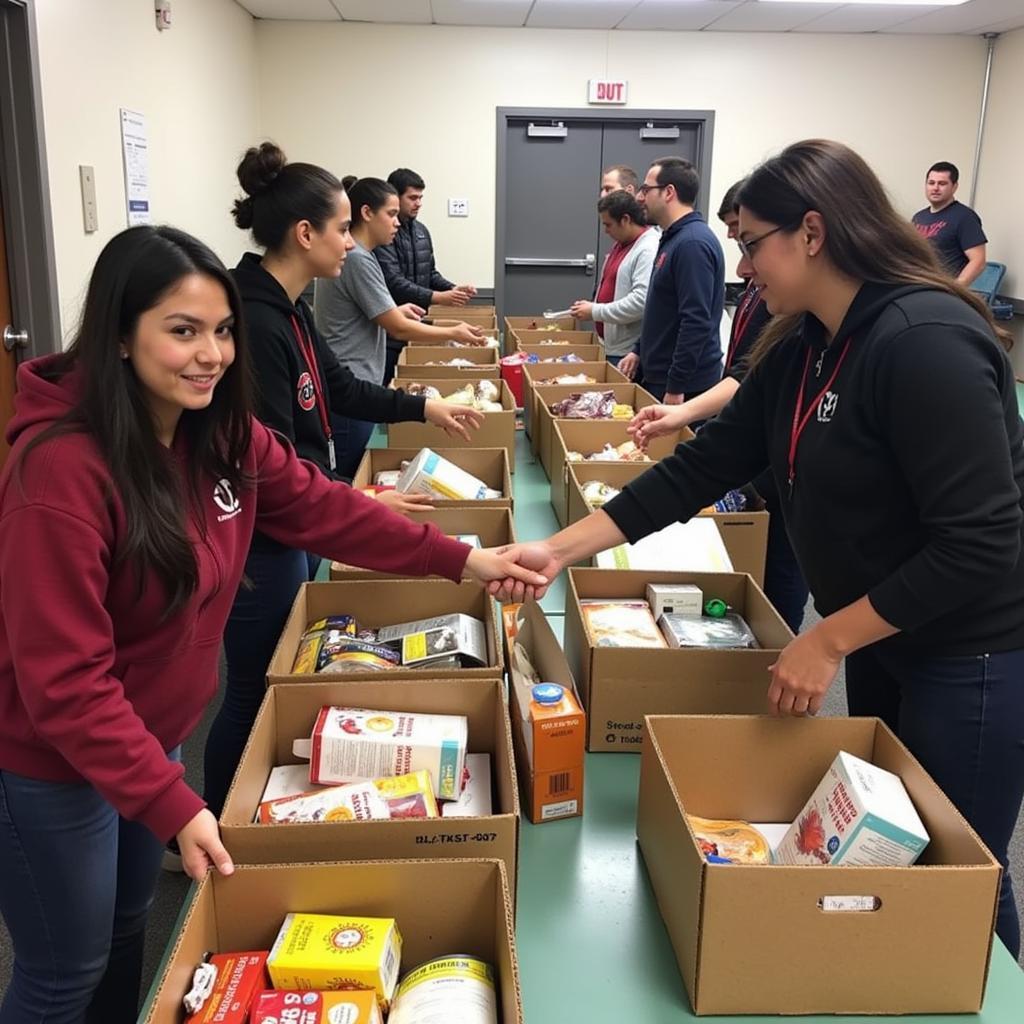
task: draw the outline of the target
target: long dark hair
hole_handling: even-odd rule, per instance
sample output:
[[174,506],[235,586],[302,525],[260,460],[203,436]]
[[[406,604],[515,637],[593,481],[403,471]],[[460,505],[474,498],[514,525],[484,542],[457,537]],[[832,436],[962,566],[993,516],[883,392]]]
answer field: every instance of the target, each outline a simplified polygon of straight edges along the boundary
[[[170,227],[137,226],[113,236],[100,253],[90,279],[80,324],[70,347],[47,367],[47,377],[58,378],[75,369],[82,379],[82,396],[75,408],[37,436],[25,448],[22,458],[51,438],[76,431],[90,434],[112,472],[113,489],[124,506],[127,533],[116,554],[115,565],[128,562],[137,568],[140,592],[147,572],[156,573],[169,595],[168,615],[181,608],[198,587],[198,567],[187,531],[186,508],[198,511],[200,479],[227,480],[236,493],[252,484],[240,468],[251,441],[251,369],[238,292],[228,270],[208,247],[190,235]],[[186,494],[182,490],[172,459],[158,438],[143,386],[128,360],[120,358],[121,345],[134,334],[140,317],[155,305],[185,277],[194,273],[213,279],[224,288],[234,319],[235,356],[204,410],[183,410],[178,426],[187,440]]]
[[290,227],[301,220],[308,220],[317,231],[321,231],[336,209],[338,196],[343,190],[341,181],[330,172],[318,166],[306,163],[289,163],[283,151],[272,141],[247,150],[235,172],[246,197],[235,201],[232,210],[234,220],[239,229],[250,230],[257,244],[270,251],[279,251]]
[[[817,139],[794,143],[756,168],[745,181],[739,193],[738,203],[766,222],[781,226],[786,234],[798,230],[806,213],[814,210],[822,216],[827,229],[823,248],[834,267],[852,279],[873,283],[919,285],[953,294],[976,310],[1007,349],[1013,344],[1009,334],[996,325],[985,302],[943,270],[930,244],[894,208],[882,184],[865,160],[843,143]],[[800,315],[776,316],[763,330],[750,357],[753,366],[797,327]]]

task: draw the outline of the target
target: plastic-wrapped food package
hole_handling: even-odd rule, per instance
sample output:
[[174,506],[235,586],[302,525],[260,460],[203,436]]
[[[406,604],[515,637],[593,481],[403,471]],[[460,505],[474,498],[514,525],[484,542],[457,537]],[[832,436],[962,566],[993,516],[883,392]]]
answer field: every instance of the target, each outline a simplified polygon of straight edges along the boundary
[[596,378],[588,374],[582,373],[576,374],[564,374],[546,378],[536,381],[537,384],[544,384],[565,385],[597,383]]
[[551,404],[550,410],[555,417],[571,419],[611,419],[615,405],[614,392],[587,391],[574,393],[559,401]]
[[[580,362],[584,361],[582,357],[574,353],[567,353],[562,355],[544,358],[542,361],[546,363],[567,363]],[[532,362],[537,361],[538,357],[532,355],[528,361]]]
[[621,492],[604,481],[587,481],[582,488],[583,496],[592,509],[600,508],[619,494]]
[[742,649],[756,649],[760,646],[748,624],[738,613],[729,612],[721,618],[699,617],[676,613],[664,613],[658,621],[669,646],[676,648]]
[[646,647],[665,648],[666,643],[655,622],[647,601],[611,600],[604,601],[596,600],[581,600],[581,610],[592,644],[597,647]]
[[413,396],[420,396],[429,399],[441,399],[440,391],[434,386],[414,382],[403,386],[406,393]]
[[694,815],[687,815],[689,824],[705,857],[717,862],[749,864],[769,864],[772,860],[771,849],[767,840],[758,830],[745,821],[705,819]]

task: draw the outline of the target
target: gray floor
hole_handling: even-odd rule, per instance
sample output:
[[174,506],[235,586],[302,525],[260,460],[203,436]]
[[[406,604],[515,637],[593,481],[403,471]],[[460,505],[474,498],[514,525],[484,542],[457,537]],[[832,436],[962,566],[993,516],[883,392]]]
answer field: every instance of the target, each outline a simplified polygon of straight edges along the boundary
[[[148,927],[142,991],[143,998],[154,977],[178,918],[189,884],[185,876],[162,873],[159,883]],[[196,733],[183,747],[183,760],[186,766],[186,778],[195,789],[202,790],[202,753],[208,729],[213,716],[214,706],[201,724]],[[1018,821],[1010,851],[1011,869],[1015,878],[1024,880],[1024,813]],[[12,953],[7,933],[0,922],[0,989],[5,988],[10,977]],[[842,672],[826,701],[825,714],[843,716],[846,712]],[[1017,901],[1019,910],[1024,920],[1024,883],[1017,887]],[[809,605],[805,626],[811,626],[818,618]],[[1020,960],[1024,967],[1024,954]]]

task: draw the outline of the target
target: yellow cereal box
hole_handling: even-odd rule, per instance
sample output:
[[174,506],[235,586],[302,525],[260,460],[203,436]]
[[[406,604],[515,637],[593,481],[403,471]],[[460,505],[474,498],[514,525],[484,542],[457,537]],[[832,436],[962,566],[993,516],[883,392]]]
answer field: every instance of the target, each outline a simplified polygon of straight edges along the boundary
[[402,940],[394,919],[294,913],[285,918],[267,961],[267,970],[275,988],[305,990],[371,990],[376,993],[379,1006],[384,1011],[388,1009],[399,974]]

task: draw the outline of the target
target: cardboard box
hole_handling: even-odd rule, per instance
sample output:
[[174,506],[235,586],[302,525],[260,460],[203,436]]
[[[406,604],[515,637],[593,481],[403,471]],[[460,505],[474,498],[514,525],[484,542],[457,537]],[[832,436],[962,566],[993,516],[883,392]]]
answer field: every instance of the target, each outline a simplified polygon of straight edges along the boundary
[[[462,681],[453,678],[397,681],[364,676],[356,679],[270,687],[259,712],[220,817],[222,841],[237,863],[283,863],[296,861],[347,860],[376,857],[398,860],[488,856],[504,861],[511,891],[515,892],[519,803],[509,720],[502,679]],[[281,824],[253,824],[253,817],[272,767],[301,762],[292,752],[293,740],[309,736],[320,709],[327,705],[464,716],[468,719],[468,751],[491,756],[493,815],[477,818],[439,818]]]
[[504,326],[507,334],[512,334],[522,330],[535,330],[574,331],[579,323],[572,317],[564,317],[552,320],[545,319],[542,314],[534,316],[517,316],[505,317]]
[[[502,675],[503,666],[494,611],[494,602],[480,586],[472,582],[454,583],[446,580],[400,579],[362,579],[302,584],[267,670],[268,684],[323,682],[329,678],[322,675],[293,673],[292,669],[301,637],[311,622],[331,615],[348,614],[356,615],[361,625],[380,628],[454,612],[463,612],[484,622],[489,666],[452,670],[452,676],[461,679],[486,680]],[[397,667],[373,675],[374,679],[426,679],[437,670]]]
[[[613,391],[616,403],[630,405],[635,412],[647,406],[658,404],[655,398],[637,385],[629,382],[588,385],[543,385],[534,387],[534,420],[531,444],[550,480],[557,455],[556,448],[559,444],[555,438],[553,426],[557,418],[550,412],[550,405],[575,393],[590,391]],[[628,419],[619,421],[628,424]]]
[[[486,448],[454,448],[443,446],[432,450],[481,480],[488,486],[501,492],[502,498],[469,499],[465,500],[435,499],[435,507],[447,509],[462,508],[480,509],[489,508],[511,508],[513,503],[510,470],[507,451],[504,447]],[[352,486],[358,488],[372,486],[377,472],[401,469],[402,463],[412,461],[423,448],[395,448],[367,448],[352,480]],[[447,440],[447,435],[441,434],[442,438]]]
[[[581,361],[590,362],[599,362],[605,359],[603,348],[597,345],[585,344],[587,345],[546,345],[512,346],[514,350],[536,355],[541,362],[552,357],[571,354],[579,356]],[[501,377],[509,386],[519,407],[523,407],[523,366],[532,364],[511,364],[501,366]],[[560,366],[565,364],[543,364]]]
[[531,346],[541,346],[556,343],[560,346],[564,345],[583,346],[597,346],[603,348],[595,332],[576,329],[563,329],[551,330],[541,329],[533,330],[518,328],[513,331],[517,342],[516,349],[521,349]]
[[[728,574],[655,572],[586,568],[569,569],[563,646],[588,716],[588,751],[637,752],[642,741],[645,714],[757,714],[767,710],[768,669],[794,635],[748,574]],[[746,619],[762,647],[757,650],[699,650],[592,647],[582,619],[579,599],[616,598],[645,599],[647,582],[693,583],[701,588],[706,598],[721,597]]]
[[[639,843],[692,1005],[696,1014],[920,1014],[977,1012],[983,1003],[1000,875],[1000,866],[908,750],[878,719],[652,716],[647,719],[648,739],[642,750],[637,827]],[[697,848],[684,814],[767,822],[793,820],[839,751],[844,749],[900,776],[933,839],[916,867],[853,867],[707,864]]]
[[[735,571],[749,574],[759,586],[763,585],[767,544],[769,513],[763,512],[700,513],[701,516],[713,519],[718,528]],[[643,463],[578,463],[567,463],[567,492],[566,511],[567,525],[585,517],[592,511],[582,494],[582,485],[589,480],[601,480],[620,489],[640,476],[650,466]]]
[[[440,502],[444,506],[411,513],[406,516],[414,522],[431,522],[447,535],[475,535],[479,537],[482,547],[497,547],[517,542],[511,508],[448,507],[448,503]],[[330,577],[331,581],[410,578],[350,566],[337,562],[331,562]],[[504,450],[496,450],[504,457]]]
[[[560,526],[564,527],[572,521],[568,519],[568,476],[566,451],[575,451],[585,456],[601,451],[606,443],[616,447],[634,439],[627,431],[628,424],[623,421],[596,421],[559,419],[552,422],[553,438],[551,449],[552,460],[550,470],[551,503]],[[688,430],[653,439],[650,443],[647,454],[650,462],[635,464],[645,468],[671,454],[684,435],[692,436]],[[610,463],[597,463],[606,466]]]
[[[400,387],[404,379],[450,379],[454,377],[470,377],[476,379],[494,378],[499,375],[498,358],[498,349],[488,347],[476,348],[457,348],[437,346],[407,346],[400,352],[396,366],[396,379]],[[471,367],[462,367],[426,364],[446,361],[455,358],[464,359],[475,364]]]
[[[533,363],[523,365],[523,392],[524,426],[528,436],[532,436],[532,422],[535,415],[533,390],[536,384],[545,384],[549,378],[570,374],[584,374],[594,378],[594,383],[631,383],[614,365],[603,360],[561,364]],[[590,388],[590,384],[572,385],[577,387]]]
[[[459,437],[451,437],[440,428],[431,424],[408,421],[387,425],[388,448],[416,448],[430,447],[437,451],[442,451],[446,448],[506,448],[510,473],[514,472],[516,404],[506,384],[495,375],[493,381],[498,387],[503,411],[483,413],[483,423],[477,430],[470,430],[471,440],[466,441]],[[466,378],[460,379],[422,379],[415,382],[436,387],[444,395],[450,394],[469,383],[476,383]],[[410,381],[403,380],[400,386],[405,387]]]
[[495,967],[498,1003],[504,1024],[523,1024],[510,894],[503,864],[499,860],[419,861],[400,862],[376,861],[238,867],[231,877],[211,873],[197,885],[142,1024],[182,1024],[181,1000],[191,985],[192,973],[205,952],[270,948],[287,913],[298,912],[394,917],[403,936],[403,966],[406,970],[435,957],[457,952],[479,957]]
[[532,602],[521,606],[505,606],[503,616],[509,676],[509,700],[513,742],[525,813],[533,824],[583,815],[584,755],[586,728],[586,712],[554,720],[531,722],[528,711],[530,697],[528,683],[516,672],[512,658],[512,646],[518,640],[542,680],[559,684],[579,700],[576,684],[561,647],[539,605]]
[[437,327],[453,327],[462,323],[466,323],[474,327],[478,327],[488,336],[495,337],[497,333],[497,322],[495,316],[469,316],[463,317],[456,312],[449,310],[446,315],[434,317],[427,316],[422,322]]

